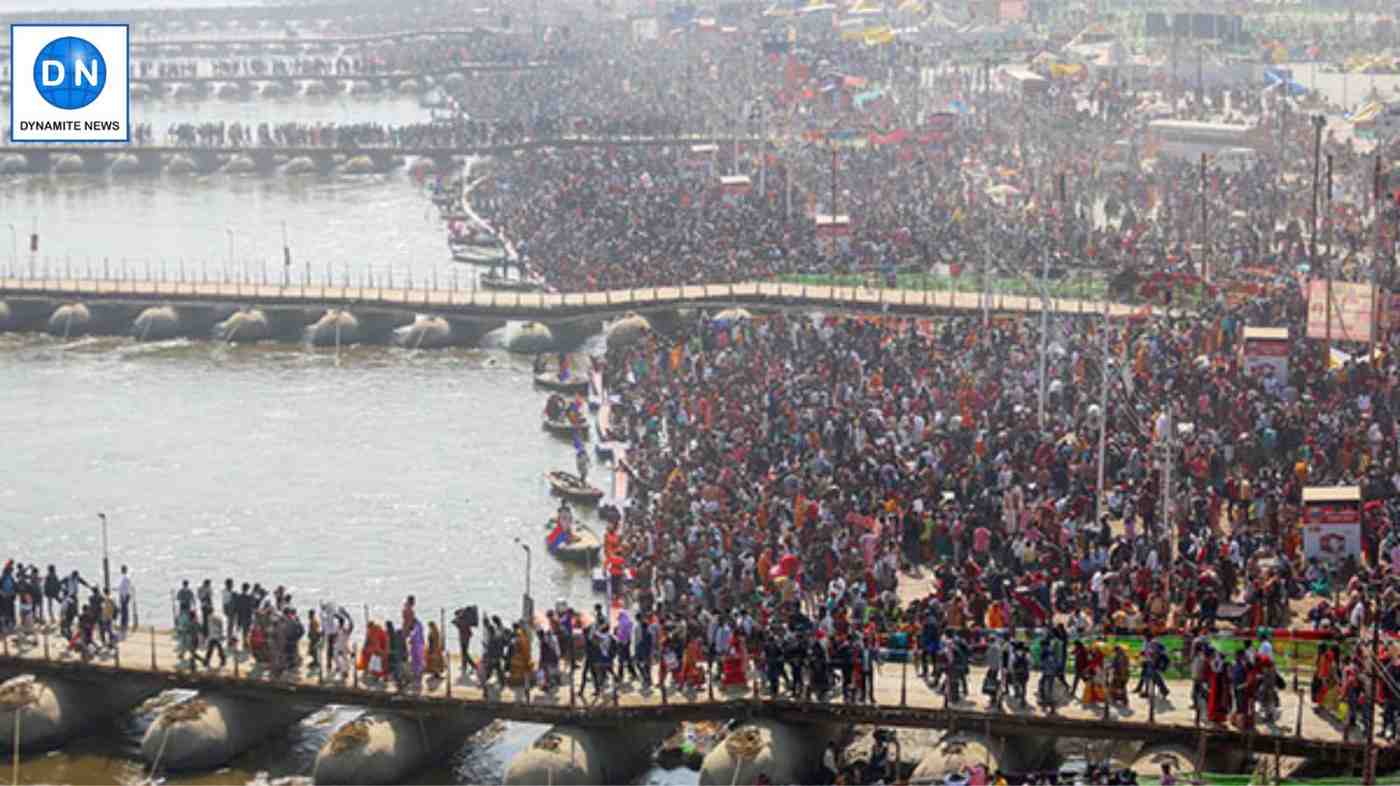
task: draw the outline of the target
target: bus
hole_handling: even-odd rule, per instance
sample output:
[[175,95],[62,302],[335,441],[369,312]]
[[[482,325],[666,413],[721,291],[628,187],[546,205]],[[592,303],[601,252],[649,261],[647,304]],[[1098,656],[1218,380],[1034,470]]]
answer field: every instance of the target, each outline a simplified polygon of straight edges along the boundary
[[1227,150],[1253,147],[1253,128],[1246,125],[1170,120],[1155,120],[1148,125],[1148,146],[1159,156],[1198,160],[1203,153],[1212,156]]

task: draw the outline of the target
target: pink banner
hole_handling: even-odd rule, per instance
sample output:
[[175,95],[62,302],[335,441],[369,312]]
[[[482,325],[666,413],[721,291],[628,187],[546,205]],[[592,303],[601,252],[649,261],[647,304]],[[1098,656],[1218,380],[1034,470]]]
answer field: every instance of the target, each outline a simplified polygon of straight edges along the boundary
[[1336,341],[1369,342],[1373,334],[1373,289],[1370,285],[1335,281],[1330,283],[1330,307],[1327,281],[1323,279],[1314,279],[1309,282],[1307,337],[1315,339],[1330,339]]

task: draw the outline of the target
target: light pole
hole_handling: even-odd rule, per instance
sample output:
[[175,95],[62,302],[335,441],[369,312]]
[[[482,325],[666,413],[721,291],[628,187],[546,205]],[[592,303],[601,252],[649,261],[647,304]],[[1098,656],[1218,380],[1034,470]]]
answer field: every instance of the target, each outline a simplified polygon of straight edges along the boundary
[[230,227],[226,227],[225,229],[228,240],[228,266],[231,274],[234,268],[235,250],[235,235],[234,230]]
[[98,517],[101,523],[101,532],[103,556],[102,562],[103,572],[103,580],[104,592],[110,592],[110,575],[108,545],[108,521],[105,513],[98,512]]
[[[1363,785],[1372,786],[1375,782],[1376,757],[1375,740],[1375,707],[1377,693],[1382,676],[1378,659],[1379,645],[1379,627],[1380,597],[1375,587],[1368,587],[1368,608],[1372,630],[1372,637],[1367,659],[1370,668],[1371,680],[1367,688],[1366,708],[1366,739],[1365,760],[1363,764]],[[1362,631],[1357,631],[1359,638]]]
[[1106,427],[1108,402],[1110,349],[1109,330],[1109,310],[1106,301],[1104,305],[1103,323],[1101,373],[1101,394],[1100,398],[1097,482],[1097,494],[1096,522],[1102,522],[1104,515],[1105,489]]
[[1049,299],[1047,284],[1049,265],[1049,256],[1047,252],[1044,256],[1041,279],[1037,282],[1041,300],[1041,320],[1040,329],[1041,335],[1039,355],[1038,390],[1038,425],[1043,433],[1045,429],[1047,389],[1048,320]]
[[11,233],[12,245],[11,265],[12,269],[12,275],[18,275],[18,253],[17,230],[15,224],[11,223],[7,225]]
[[522,617],[528,624],[533,616],[533,604],[530,591],[531,585],[531,567],[532,555],[530,545],[523,543],[518,537],[513,540],[524,550],[526,557],[526,572],[525,591],[522,606]]
[[[1310,274],[1315,277],[1318,273],[1317,256],[1317,231],[1319,203],[1320,171],[1321,156],[1320,151],[1321,140],[1326,121],[1322,115],[1316,113],[1311,119],[1314,131],[1313,170],[1312,195],[1310,218],[1309,261]],[[1327,331],[1327,339],[1323,359],[1324,373],[1330,366],[1330,328],[1332,316],[1330,309],[1330,269],[1328,275],[1328,300],[1324,314]]]

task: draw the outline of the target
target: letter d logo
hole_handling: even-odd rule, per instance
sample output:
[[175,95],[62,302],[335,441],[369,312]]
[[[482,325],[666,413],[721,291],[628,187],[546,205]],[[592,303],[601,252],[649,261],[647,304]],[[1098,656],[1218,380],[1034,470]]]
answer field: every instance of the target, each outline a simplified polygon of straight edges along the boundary
[[86,39],[66,35],[51,41],[39,52],[34,65],[34,83],[39,94],[47,103],[56,108],[66,110],[80,109],[92,103],[101,94],[106,82],[107,67],[101,52]]

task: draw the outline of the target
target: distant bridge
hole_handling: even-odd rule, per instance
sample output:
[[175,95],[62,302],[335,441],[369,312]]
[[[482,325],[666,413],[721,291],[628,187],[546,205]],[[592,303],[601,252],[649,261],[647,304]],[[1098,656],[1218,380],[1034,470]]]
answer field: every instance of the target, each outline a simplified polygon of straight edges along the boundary
[[[1131,709],[1067,706],[1052,716],[1025,709],[994,710],[969,700],[952,704],[921,680],[909,664],[882,663],[876,667],[873,702],[809,701],[764,697],[756,684],[730,688],[709,687],[690,692],[617,690],[597,699],[584,698],[568,671],[563,689],[553,695],[524,690],[484,693],[478,688],[453,684],[461,662],[449,654],[447,680],[428,684],[420,694],[405,694],[360,685],[357,679],[326,683],[318,676],[299,675],[274,678],[234,665],[218,671],[183,669],[175,659],[170,635],[153,631],[135,633],[120,645],[116,657],[87,663],[59,656],[57,642],[17,652],[7,638],[0,650],[0,669],[101,684],[121,680],[154,680],[162,687],[200,690],[267,702],[321,703],[371,707],[420,715],[467,710],[483,712],[500,719],[535,723],[610,726],[649,721],[684,721],[770,718],[791,723],[840,723],[959,730],[1001,737],[1021,735],[1148,741],[1155,744],[1172,743],[1197,751],[1202,762],[1210,749],[1226,748],[1254,753],[1303,757],[1344,767],[1359,767],[1366,747],[1361,742],[1344,739],[1337,729],[1300,704],[1308,700],[1302,691],[1280,691],[1281,713],[1277,722],[1248,731],[1202,723],[1192,710],[1189,680],[1171,680],[1168,700],[1148,706],[1141,700]],[[1379,766],[1385,770],[1400,763],[1397,747],[1381,746],[1378,751]],[[978,685],[983,675],[978,667],[968,679]]]
[[334,93],[367,91],[376,92],[388,90],[421,92],[453,78],[463,79],[467,73],[535,71],[561,67],[556,62],[483,62],[463,64],[435,70],[347,74],[253,74],[196,76],[133,76],[131,80],[133,98],[172,92],[181,85],[198,94],[245,96],[260,92],[266,95],[274,94],[268,87],[276,84],[276,94],[285,95],[300,92],[303,88]]
[[[298,54],[333,51],[341,47],[349,48],[380,43],[398,44],[416,41],[453,39],[481,35],[499,35],[495,31],[485,28],[447,28],[435,30],[404,30],[352,36],[320,36],[312,34],[290,37],[283,34],[250,36],[163,38],[144,38],[139,30],[133,30],[130,45],[133,52],[140,52],[149,57],[155,54],[191,55],[273,53]],[[8,52],[9,44],[8,37],[0,47],[0,52]],[[46,14],[44,18],[52,22],[56,14]],[[127,19],[129,17],[108,14],[109,18]],[[83,14],[84,20],[92,14]]]
[[[359,158],[354,170],[365,172],[384,172],[399,168],[407,157],[429,159],[440,172],[452,166],[453,162],[476,156],[488,156],[548,148],[593,147],[660,147],[726,143],[733,139],[708,136],[626,137],[574,136],[500,144],[453,147],[436,147],[416,145],[392,146],[208,146],[100,144],[14,144],[0,147],[0,173],[49,173],[156,172],[178,168],[197,173],[228,171],[270,173],[299,158],[311,161],[311,171],[329,173]],[[745,144],[759,141],[755,138],[743,138]]]
[[[132,99],[178,95],[236,97],[241,98],[259,94],[269,96],[283,96],[301,93],[375,93],[387,91],[422,93],[434,86],[464,79],[468,73],[537,71],[563,67],[560,63],[539,61],[501,62],[464,63],[450,67],[419,71],[400,71],[376,73],[274,74],[260,74],[173,76],[137,76],[134,70],[130,83]],[[0,95],[8,95],[8,84],[0,86]]]
[[[430,287],[381,281],[375,286],[339,286],[293,283],[286,285],[232,281],[219,282],[187,281],[0,278],[0,298],[39,299],[57,302],[119,303],[137,307],[161,304],[180,306],[221,305],[320,312],[329,310],[422,312],[473,320],[518,320],[567,323],[614,317],[630,312],[645,313],[688,308],[720,309],[737,306],[804,311],[814,310],[916,317],[982,310],[1014,314],[1040,313],[1041,299],[1011,294],[842,287],[763,282],[642,288],[578,293],[521,293],[437,287],[436,274]],[[1070,298],[1050,298],[1050,312],[1065,315],[1102,315],[1106,304],[1110,317],[1127,317],[1143,312],[1140,306]]]

